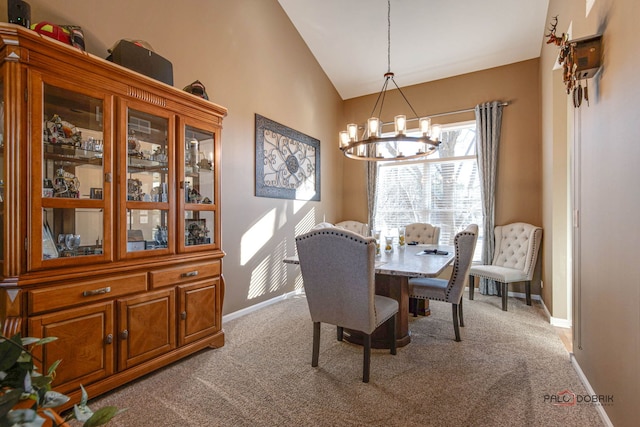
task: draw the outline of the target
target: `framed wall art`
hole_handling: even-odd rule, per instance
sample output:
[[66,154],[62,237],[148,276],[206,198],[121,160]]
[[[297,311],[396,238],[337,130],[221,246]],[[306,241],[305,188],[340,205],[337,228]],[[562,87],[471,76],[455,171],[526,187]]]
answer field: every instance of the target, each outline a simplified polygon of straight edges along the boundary
[[320,141],[260,115],[255,114],[256,146],[256,176],[255,195],[261,197],[320,201]]

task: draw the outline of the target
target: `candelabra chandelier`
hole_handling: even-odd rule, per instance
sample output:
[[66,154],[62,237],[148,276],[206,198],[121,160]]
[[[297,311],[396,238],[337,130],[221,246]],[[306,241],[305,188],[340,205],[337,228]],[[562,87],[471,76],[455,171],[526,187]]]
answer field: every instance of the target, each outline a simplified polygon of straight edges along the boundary
[[[395,82],[394,75],[390,70],[390,28],[391,24],[390,17],[390,0],[388,0],[388,70],[384,75],[384,82],[366,126],[359,139],[359,128],[357,124],[347,124],[347,131],[341,131],[339,135],[339,147],[347,157],[358,160],[375,161],[411,160],[425,157],[431,154],[437,149],[439,144],[440,127],[436,125],[432,126],[430,117],[419,117],[400,88]],[[392,123],[382,123],[380,119],[389,82],[393,84],[409,107],[415,118],[407,120],[406,115],[396,115],[393,122],[395,130],[395,136],[382,136],[382,127]],[[407,135],[407,122],[416,120],[419,124],[416,137]]]

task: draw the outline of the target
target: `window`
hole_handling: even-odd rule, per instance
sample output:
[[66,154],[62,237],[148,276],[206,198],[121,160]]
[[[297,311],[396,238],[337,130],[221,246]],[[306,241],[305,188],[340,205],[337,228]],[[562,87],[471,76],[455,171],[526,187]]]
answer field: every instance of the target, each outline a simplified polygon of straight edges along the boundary
[[441,142],[439,149],[425,160],[410,162],[382,162],[378,164],[376,195],[376,206],[374,214],[374,228],[382,231],[384,235],[397,234],[397,227],[416,222],[428,223],[440,227],[440,243],[452,245],[455,234],[471,223],[478,224],[480,232],[475,254],[474,260],[480,260],[482,251],[483,226],[481,197],[475,145],[475,121],[442,126]]

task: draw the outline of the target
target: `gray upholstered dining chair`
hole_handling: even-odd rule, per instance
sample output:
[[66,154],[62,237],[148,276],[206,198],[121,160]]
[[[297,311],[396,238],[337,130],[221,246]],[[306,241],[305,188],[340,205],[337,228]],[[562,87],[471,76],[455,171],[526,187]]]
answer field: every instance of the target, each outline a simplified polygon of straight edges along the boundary
[[417,316],[417,300],[422,299],[436,300],[451,303],[452,309],[455,341],[461,341],[459,326],[464,326],[462,300],[467,275],[472,262],[478,235],[478,228],[477,224],[471,224],[464,230],[456,234],[454,240],[455,258],[450,280],[435,278],[409,278],[409,295],[414,316]]
[[405,241],[408,243],[416,242],[420,244],[438,244],[439,242],[440,228],[427,223],[413,223],[405,226]]
[[347,221],[342,221],[335,224],[335,226],[339,228],[343,228],[347,230],[355,232],[363,236],[369,236],[370,234],[368,228],[368,224],[353,220],[345,220]]
[[507,312],[508,283],[525,282],[526,304],[531,306],[531,284],[536,264],[542,236],[542,228],[527,223],[519,222],[500,226],[496,226],[494,230],[495,245],[492,265],[476,265],[471,267],[469,274],[469,299],[473,301],[474,291],[474,277],[484,278],[494,280],[500,284],[498,291],[502,298],[502,310]]
[[390,344],[391,354],[396,354],[396,315],[398,311],[398,302],[394,299],[375,294],[375,240],[347,230],[336,228],[322,228],[296,237],[296,243],[305,292],[313,326],[313,343],[312,366],[318,367],[321,322],[336,325],[338,341],[342,341],[344,327],[364,334],[363,382],[369,382],[371,343],[371,334],[380,326],[386,322],[390,330],[391,340]]

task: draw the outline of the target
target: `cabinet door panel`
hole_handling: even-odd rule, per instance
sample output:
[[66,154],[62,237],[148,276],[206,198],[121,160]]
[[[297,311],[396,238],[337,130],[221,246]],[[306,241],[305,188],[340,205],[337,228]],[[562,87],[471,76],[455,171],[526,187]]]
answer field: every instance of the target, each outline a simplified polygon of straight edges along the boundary
[[220,330],[221,326],[219,279],[209,280],[209,281],[179,286],[180,321],[179,330],[179,345],[184,345],[207,336]]
[[126,369],[172,350],[176,347],[175,330],[175,289],[168,289],[149,293],[135,297],[118,300],[119,340],[119,370]]
[[177,173],[180,178],[177,243],[179,252],[194,252],[206,249],[220,249],[219,183],[217,177],[220,153],[219,128],[208,123],[180,116],[177,135]]
[[35,119],[32,124],[31,164],[31,232],[33,237],[30,248],[29,269],[33,270],[51,267],[85,265],[112,260],[111,241],[111,213],[109,207],[111,202],[112,152],[112,97],[104,91],[89,87],[80,87],[48,74],[33,72],[30,86],[31,114]]
[[38,337],[57,337],[57,340],[37,348],[38,358],[44,362],[43,372],[57,360],[63,360],[56,373],[53,385],[56,390],[64,393],[77,390],[80,384],[86,385],[111,375],[114,371],[114,354],[113,335],[114,331],[113,316],[113,301],[107,303],[66,310],[46,315],[29,318],[28,335]]

